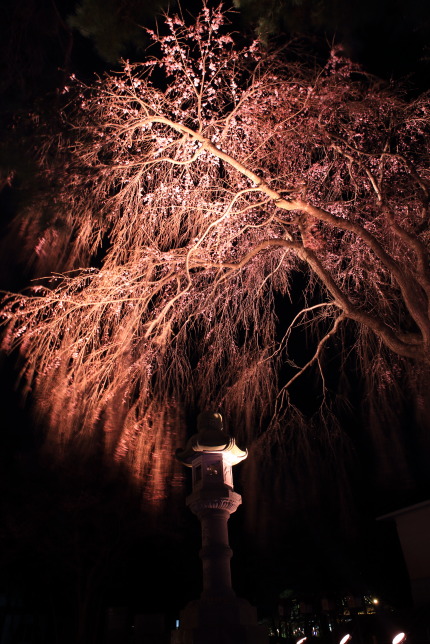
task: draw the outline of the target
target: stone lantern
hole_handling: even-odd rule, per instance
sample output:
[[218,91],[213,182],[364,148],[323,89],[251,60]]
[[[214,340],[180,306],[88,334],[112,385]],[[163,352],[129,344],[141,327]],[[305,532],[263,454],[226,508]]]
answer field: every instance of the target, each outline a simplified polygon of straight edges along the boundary
[[192,492],[185,501],[191,510],[200,519],[202,535],[202,548],[200,552],[203,571],[203,589],[200,600],[191,602],[181,614],[180,628],[172,634],[172,644],[267,644],[266,628],[257,624],[256,611],[246,600],[236,597],[232,587],[230,561],[232,554],[228,537],[228,519],[241,503],[241,496],[233,490],[232,467],[247,457],[247,452],[240,449],[232,438],[223,429],[221,414],[205,412],[198,416],[198,432],[190,438],[185,449],[177,449],[176,458],[192,470]]

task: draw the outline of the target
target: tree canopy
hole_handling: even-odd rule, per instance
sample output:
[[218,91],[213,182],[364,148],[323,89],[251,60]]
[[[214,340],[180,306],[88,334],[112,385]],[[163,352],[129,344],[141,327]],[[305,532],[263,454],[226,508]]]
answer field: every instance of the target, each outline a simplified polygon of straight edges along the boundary
[[205,8],[195,21],[187,22],[180,16],[166,17],[167,35],[151,32],[153,55],[140,64],[125,64],[123,72],[105,76],[90,88],[73,81],[65,90],[62,133],[44,137],[39,156],[40,172],[47,186],[19,217],[19,235],[32,258],[38,281],[25,294],[9,294],[3,303],[4,349],[20,348],[24,378],[47,428],[48,439],[55,447],[94,442],[115,459],[127,462],[155,509],[181,480],[172,455],[183,438],[186,414],[197,408],[221,408],[238,438],[251,445],[250,473],[256,458],[300,444],[309,449],[311,423],[290,399],[290,388],[310,371],[318,382],[318,438],[338,434],[336,403],[341,384],[332,382],[325,367],[327,351],[335,354],[339,373],[346,362],[360,373],[362,404],[369,416],[394,417],[403,388],[412,393],[421,422],[428,422],[425,395],[429,375],[430,297],[428,204],[429,196],[429,96],[408,100],[400,92],[363,72],[335,48],[325,66],[317,69],[285,55],[264,53],[257,42],[238,46],[221,9]]

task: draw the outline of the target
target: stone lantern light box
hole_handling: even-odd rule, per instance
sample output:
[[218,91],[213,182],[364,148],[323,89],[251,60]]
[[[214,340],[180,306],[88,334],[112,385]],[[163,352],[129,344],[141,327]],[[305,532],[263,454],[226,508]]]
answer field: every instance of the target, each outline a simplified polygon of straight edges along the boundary
[[226,454],[209,452],[204,452],[195,458],[192,464],[192,477],[193,489],[198,489],[221,484],[233,489],[233,483],[232,466]]

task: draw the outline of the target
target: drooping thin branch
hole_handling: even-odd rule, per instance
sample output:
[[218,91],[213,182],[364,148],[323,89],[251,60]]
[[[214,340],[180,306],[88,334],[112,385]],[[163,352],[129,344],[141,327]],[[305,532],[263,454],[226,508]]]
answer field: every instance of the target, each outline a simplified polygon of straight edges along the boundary
[[294,317],[288,327],[279,344],[277,348],[271,355],[263,360],[269,360],[273,358],[281,352],[288,341],[292,331],[297,326],[297,322],[308,314],[312,312],[321,308],[336,308],[336,305],[332,302],[322,302],[312,306],[306,307],[300,310]]
[[288,395],[288,391],[293,383],[301,377],[310,367],[316,363],[319,363],[321,355],[328,340],[336,334],[341,322],[345,320],[347,316],[342,313],[336,317],[331,329],[319,340],[313,356],[301,367],[300,367],[296,374],[290,378],[286,384],[281,388],[276,398],[282,400],[285,395]]

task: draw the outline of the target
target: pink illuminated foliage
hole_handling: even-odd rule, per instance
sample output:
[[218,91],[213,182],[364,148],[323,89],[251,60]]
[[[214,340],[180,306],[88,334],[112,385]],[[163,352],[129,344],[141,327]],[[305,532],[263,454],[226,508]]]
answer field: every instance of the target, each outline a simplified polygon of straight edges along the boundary
[[[49,440],[60,446],[102,432],[106,452],[127,462],[149,497],[157,500],[168,493],[168,485],[181,483],[171,457],[176,446],[183,444],[184,410],[220,407],[240,439],[264,451],[265,444],[287,445],[300,414],[292,408],[288,393],[291,384],[313,370],[321,382],[321,417],[334,424],[328,405],[323,359],[330,342],[355,353],[369,392],[377,391],[382,410],[402,384],[419,393],[428,381],[430,330],[430,296],[428,204],[430,185],[428,96],[410,100],[361,72],[336,50],[324,68],[318,70],[261,52],[257,42],[239,49],[233,34],[229,36],[223,11],[205,9],[191,25],[178,16],[166,18],[166,35],[152,34],[154,44],[144,64],[124,64],[124,72],[107,76],[88,88],[73,82],[63,116],[66,134],[50,138],[40,155],[40,168],[48,187],[47,194],[21,215],[22,240],[32,248],[37,271],[51,273],[24,294],[6,296],[2,312],[7,350],[18,345],[25,359],[25,380],[48,427]],[[296,327],[307,329],[309,353],[300,364],[290,353]],[[286,303],[300,296],[303,307],[292,313]],[[302,293],[293,285],[301,274]],[[371,396],[363,402],[375,413]]]

